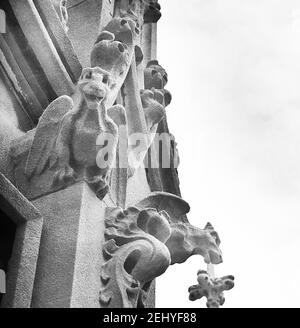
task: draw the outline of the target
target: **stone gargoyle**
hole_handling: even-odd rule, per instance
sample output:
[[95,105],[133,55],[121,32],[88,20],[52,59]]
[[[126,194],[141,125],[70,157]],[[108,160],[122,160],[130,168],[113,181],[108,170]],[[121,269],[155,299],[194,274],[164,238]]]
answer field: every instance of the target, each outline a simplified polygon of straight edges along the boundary
[[[140,99],[133,101],[130,99],[126,107],[126,111],[129,112],[131,107],[137,106],[139,108],[139,112],[144,112],[144,116],[146,125],[144,135],[145,133],[145,139],[140,140],[139,147],[135,148],[136,143],[134,139],[131,143],[129,162],[130,169],[129,172],[129,177],[132,176],[137,168],[141,167],[148,151],[151,146],[156,135],[158,125],[166,114],[165,108],[170,104],[172,97],[169,91],[163,88],[167,82],[167,72],[160,66],[156,60],[153,60],[148,63],[144,71],[144,79],[145,89],[141,89],[139,95]],[[133,97],[138,96],[138,95],[132,92]],[[139,131],[131,131],[134,132],[141,132]],[[134,85],[130,87],[133,89]]]
[[145,3],[146,1],[146,7],[144,11],[144,22],[145,24],[150,23],[157,23],[158,21],[161,17],[161,7],[157,0],[144,0]]
[[145,90],[141,90],[141,98],[147,124],[148,131],[151,133],[155,133],[157,128],[158,123],[162,120],[166,113],[165,108],[171,103],[172,97],[170,92],[164,88],[168,81],[168,76],[164,68],[159,64],[157,60],[152,60],[148,62],[148,63],[144,71],[144,80]]
[[231,290],[234,286],[234,277],[231,275],[225,276],[221,278],[214,278],[210,277],[208,273],[203,270],[199,270],[197,274],[197,278],[198,284],[190,287],[188,291],[190,293],[189,298],[192,302],[193,301],[200,299],[203,297],[207,298],[206,306],[209,308],[218,308],[224,304],[225,300],[223,291]]
[[142,105],[144,110],[147,126],[148,134],[155,133],[157,128],[157,124],[162,120],[166,113],[165,108],[171,101],[171,95],[167,90],[163,89],[161,90],[154,89],[150,90],[141,90],[141,97]]
[[136,28],[136,23],[129,17],[125,18],[117,17],[119,18],[114,18],[107,24],[99,35],[92,49],[90,57],[92,67],[100,67],[110,73],[115,82],[111,89],[111,91],[107,100],[107,106],[111,106],[115,101],[118,93],[125,80],[131,64],[135,51],[136,38],[137,38],[139,32]]
[[115,208],[109,211],[106,218],[105,242],[103,252],[105,261],[101,273],[101,279],[103,286],[100,292],[100,303],[102,307],[114,308],[119,307],[144,307],[152,280],[164,273],[171,264],[184,262],[192,255],[199,254],[203,256],[206,262],[216,264],[222,261],[221,252],[218,245],[219,241],[215,232],[211,226],[203,230],[195,227],[188,223],[185,215],[189,210],[189,205],[178,196],[162,192],[155,192],[134,206],[126,209]]
[[[98,67],[84,69],[78,82],[78,89],[80,93],[80,101],[76,106],[70,96],[62,96],[53,101],[46,109],[40,118],[29,153],[25,169],[25,174],[29,180],[34,176],[41,175],[47,168],[54,171],[53,185],[65,185],[83,179],[94,189],[98,197],[102,199],[108,190],[108,180],[111,168],[115,159],[116,148],[118,141],[118,125],[108,116],[105,102],[113,83],[110,73]],[[109,147],[106,147],[108,157],[105,165],[99,165],[97,159],[105,143],[103,138],[107,140]],[[112,112],[118,112],[120,117],[125,117],[125,112],[123,106],[117,105],[108,110]]]

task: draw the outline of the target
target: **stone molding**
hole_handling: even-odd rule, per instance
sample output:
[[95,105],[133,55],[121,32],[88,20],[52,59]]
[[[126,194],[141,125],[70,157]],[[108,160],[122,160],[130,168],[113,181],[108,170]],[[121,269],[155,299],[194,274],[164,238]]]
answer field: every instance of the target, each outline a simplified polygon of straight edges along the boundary
[[35,275],[38,256],[43,223],[43,219],[40,213],[32,203],[26,199],[2,173],[0,173],[0,193],[1,209],[16,223],[17,227],[12,256],[9,264],[7,278],[7,293],[4,295],[1,306],[4,307],[29,308],[31,304]]

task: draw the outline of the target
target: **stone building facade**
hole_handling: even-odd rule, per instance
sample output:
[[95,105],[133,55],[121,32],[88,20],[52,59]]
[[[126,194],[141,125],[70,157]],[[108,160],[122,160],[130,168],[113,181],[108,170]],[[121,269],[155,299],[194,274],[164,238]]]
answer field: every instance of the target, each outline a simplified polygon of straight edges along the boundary
[[[170,265],[183,262],[194,254],[202,255],[206,263],[218,264],[222,261],[218,235],[209,223],[203,230],[188,223],[189,204],[181,198],[177,171],[178,155],[175,141],[168,128],[166,116],[167,107],[171,101],[171,93],[165,89],[167,74],[156,59],[157,23],[161,16],[161,9],[156,0],[9,0],[1,2],[1,12],[5,14],[5,29],[0,35],[0,190],[0,270],[6,274],[6,292],[1,295],[1,307],[155,307],[155,278],[164,273]],[[227,276],[223,287],[213,296],[218,300],[219,295],[233,280]],[[201,298],[198,287],[192,286],[191,299]]]

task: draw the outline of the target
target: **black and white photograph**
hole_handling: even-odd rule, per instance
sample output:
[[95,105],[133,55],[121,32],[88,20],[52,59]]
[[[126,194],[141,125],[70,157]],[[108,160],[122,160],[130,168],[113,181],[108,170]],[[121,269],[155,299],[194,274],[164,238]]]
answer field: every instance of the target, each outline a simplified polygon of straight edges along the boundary
[[0,0],[0,321],[5,309],[90,309],[97,314],[97,327],[168,324],[200,326],[202,316],[211,316],[210,308],[220,308],[220,315],[231,309],[260,309],[299,308],[300,260],[300,0]]

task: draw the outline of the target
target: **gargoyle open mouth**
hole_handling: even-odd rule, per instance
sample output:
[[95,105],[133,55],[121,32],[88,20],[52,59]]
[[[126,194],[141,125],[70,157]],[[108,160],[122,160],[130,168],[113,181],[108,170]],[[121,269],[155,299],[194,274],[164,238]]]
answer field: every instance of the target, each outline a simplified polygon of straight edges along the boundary
[[105,98],[102,96],[97,96],[93,94],[87,94],[85,95],[87,100],[90,102],[95,102],[99,103]]
[[92,109],[96,109],[100,105],[104,98],[104,95],[102,96],[98,94],[98,95],[90,93],[85,93],[85,98],[88,108]]
[[209,253],[210,262],[213,264],[218,264],[223,262],[222,256],[221,253],[220,253],[216,251],[210,250]]

